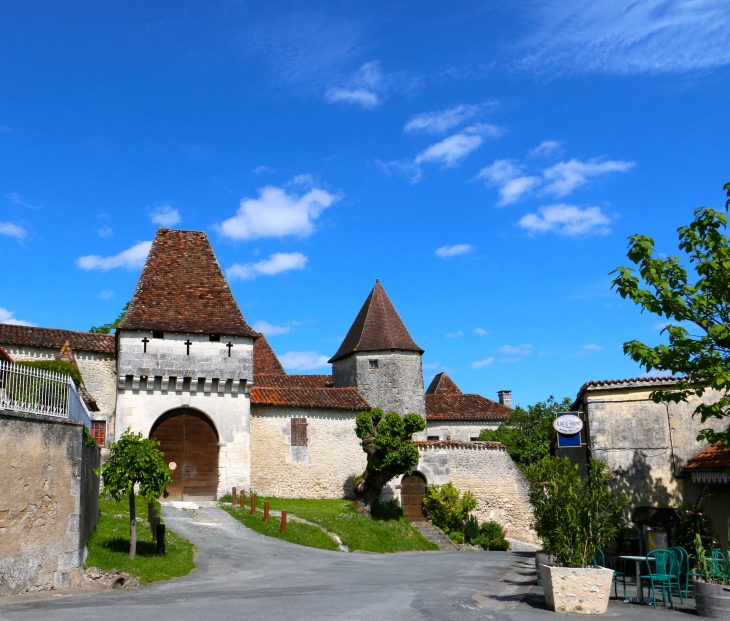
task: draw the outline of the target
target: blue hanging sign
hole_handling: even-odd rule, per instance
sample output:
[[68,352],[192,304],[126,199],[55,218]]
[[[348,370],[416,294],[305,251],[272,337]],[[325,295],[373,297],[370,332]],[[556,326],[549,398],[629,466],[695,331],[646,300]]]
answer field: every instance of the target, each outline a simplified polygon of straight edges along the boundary
[[556,419],[553,422],[553,427],[558,433],[558,448],[575,448],[581,446],[581,431],[583,427],[583,421],[581,420],[579,412],[559,412]]

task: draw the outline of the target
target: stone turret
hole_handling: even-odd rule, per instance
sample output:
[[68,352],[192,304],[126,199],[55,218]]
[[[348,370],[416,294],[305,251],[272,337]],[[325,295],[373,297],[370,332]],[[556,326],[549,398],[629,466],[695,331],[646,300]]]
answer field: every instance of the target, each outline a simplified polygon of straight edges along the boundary
[[394,411],[400,414],[415,413],[425,417],[425,401],[421,358],[423,351],[414,341],[378,279],[337,352],[329,361],[333,366],[334,387],[356,387],[359,393],[374,407],[381,407],[385,412]]

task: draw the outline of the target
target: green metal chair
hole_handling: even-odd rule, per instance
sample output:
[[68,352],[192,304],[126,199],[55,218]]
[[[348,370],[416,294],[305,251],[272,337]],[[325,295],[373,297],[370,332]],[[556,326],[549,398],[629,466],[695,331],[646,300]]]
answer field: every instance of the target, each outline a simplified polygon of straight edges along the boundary
[[618,598],[618,584],[620,578],[623,584],[624,601],[627,599],[626,584],[626,573],[607,567],[604,553],[601,548],[597,548],[597,552],[593,562],[594,565],[614,570],[614,575],[612,581],[615,587],[615,597]]
[[680,598],[680,602],[684,603],[681,589],[679,585],[679,573],[678,556],[669,550],[663,549],[650,551],[646,556],[646,563],[649,574],[638,577],[642,582],[645,580],[649,582],[652,593],[653,604],[656,609],[656,587],[661,588],[663,605],[666,605],[665,589],[667,593],[671,607],[673,608],[672,589],[672,585],[676,583]]
[[685,548],[680,546],[676,546],[669,549],[669,550],[676,555],[678,563],[677,567],[678,571],[677,577],[680,589],[684,582],[684,598],[688,598],[689,578],[694,573],[690,571],[689,555]]

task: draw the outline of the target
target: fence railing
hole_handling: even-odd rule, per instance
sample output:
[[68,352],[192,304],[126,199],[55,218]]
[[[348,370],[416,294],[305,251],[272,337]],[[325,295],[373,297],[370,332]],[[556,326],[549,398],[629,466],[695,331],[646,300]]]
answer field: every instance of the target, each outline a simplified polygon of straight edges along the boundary
[[0,361],[0,408],[79,420],[90,429],[90,419],[88,411],[76,388],[71,377],[59,373],[27,366]]

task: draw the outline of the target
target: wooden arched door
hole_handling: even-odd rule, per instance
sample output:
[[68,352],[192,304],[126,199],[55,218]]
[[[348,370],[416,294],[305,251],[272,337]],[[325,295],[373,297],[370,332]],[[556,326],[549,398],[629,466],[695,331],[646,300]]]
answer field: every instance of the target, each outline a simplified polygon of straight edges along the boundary
[[405,518],[410,521],[424,521],[425,517],[422,504],[426,494],[426,482],[424,478],[418,474],[414,474],[409,476],[404,476],[401,483],[401,505],[403,509]]
[[163,452],[165,462],[175,466],[172,473],[173,483],[167,488],[169,500],[215,500],[218,483],[218,437],[212,422],[204,414],[188,409],[178,409],[167,413],[158,419],[149,435],[160,442],[159,449]]

